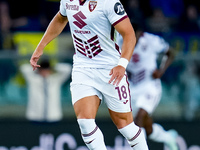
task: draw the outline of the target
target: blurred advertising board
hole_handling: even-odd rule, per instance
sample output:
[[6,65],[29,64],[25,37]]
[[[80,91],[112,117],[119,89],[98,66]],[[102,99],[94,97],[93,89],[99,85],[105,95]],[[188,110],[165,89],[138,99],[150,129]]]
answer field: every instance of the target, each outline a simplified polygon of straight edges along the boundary
[[173,48],[174,49],[176,54],[178,55],[179,54],[183,55],[185,54],[196,55],[199,51],[200,53],[200,33],[196,32],[197,33],[183,32],[173,32],[169,33],[157,34],[163,36],[169,43]]
[[[20,55],[25,56],[23,55],[28,55],[32,54],[35,49],[42,38],[43,37],[43,33],[39,32],[18,32],[14,34],[14,42],[17,47],[18,53]],[[55,55],[57,53],[58,49],[57,39],[54,39],[53,41],[48,44],[45,48],[45,49],[44,53],[48,55]]]
[[[41,124],[37,123],[34,123],[22,120],[0,120],[0,150],[88,150],[83,142],[81,137],[79,128],[77,124],[76,120],[69,120],[65,120],[58,123],[50,123],[52,124],[46,123]],[[178,131],[180,135],[177,139],[177,143],[179,146],[180,150],[200,150],[200,139],[198,136],[200,132],[200,122],[176,122],[173,121],[169,122],[158,122],[166,128],[164,129],[169,129],[173,128]],[[121,136],[114,125],[111,121],[107,119],[108,120],[97,120],[97,123],[104,135],[105,140],[108,150],[131,150],[125,139]],[[149,148],[151,150],[169,150],[159,143],[154,143],[148,140]]]

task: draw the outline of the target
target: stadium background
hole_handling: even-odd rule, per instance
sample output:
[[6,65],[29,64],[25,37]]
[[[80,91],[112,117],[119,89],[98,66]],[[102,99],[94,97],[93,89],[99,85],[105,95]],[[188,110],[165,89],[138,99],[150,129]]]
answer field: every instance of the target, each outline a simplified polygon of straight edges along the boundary
[[[0,0],[0,70],[0,150],[59,150],[66,149],[73,150],[82,150],[86,149],[80,137],[71,103],[69,87],[70,79],[63,86],[61,92],[64,117],[62,121],[56,124],[32,124],[25,119],[25,113],[27,101],[27,85],[19,70],[19,66],[24,63],[28,63],[31,55],[42,36],[49,22],[52,18],[59,8],[59,0],[36,0],[32,1],[22,0]],[[176,56],[173,63],[162,78],[163,93],[161,102],[153,115],[155,121],[161,124],[167,129],[175,128],[181,136],[177,139],[181,150],[200,150],[200,140],[198,136],[200,132],[200,84],[199,80],[200,74],[200,0],[121,0],[132,22],[139,23],[149,32],[161,35],[168,41],[173,48]],[[57,62],[65,62],[72,63],[72,57],[74,51],[68,25],[61,35],[56,39],[46,48],[45,55],[49,57],[53,64]],[[97,122],[105,134],[105,138],[108,146],[114,150],[128,150],[124,141],[109,118],[107,109],[103,103],[97,115]],[[162,150],[164,145],[148,141],[151,150]]]

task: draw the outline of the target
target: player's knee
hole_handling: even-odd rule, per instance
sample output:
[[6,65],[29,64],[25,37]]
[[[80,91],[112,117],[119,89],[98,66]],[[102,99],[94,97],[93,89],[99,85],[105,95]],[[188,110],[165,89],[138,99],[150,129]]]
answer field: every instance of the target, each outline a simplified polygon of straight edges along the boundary
[[134,119],[135,124],[141,127],[144,127],[146,123],[145,124],[147,117],[148,119],[148,114],[144,109],[140,109],[137,114],[135,118]]
[[118,129],[122,128],[133,122],[133,119],[132,112],[124,113],[119,113],[111,111],[110,110],[111,117],[114,123]]
[[95,127],[96,129],[96,124],[94,119],[78,119],[77,121],[82,134],[86,134],[92,132],[90,131],[94,129]]
[[153,131],[152,126],[148,126],[144,129],[146,130],[146,135],[149,136]]

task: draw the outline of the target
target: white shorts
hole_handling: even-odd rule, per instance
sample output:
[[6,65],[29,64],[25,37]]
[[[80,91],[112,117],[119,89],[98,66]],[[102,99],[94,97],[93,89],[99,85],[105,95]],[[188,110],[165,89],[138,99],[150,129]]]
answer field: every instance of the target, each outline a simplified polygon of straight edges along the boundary
[[110,80],[111,76],[109,75],[110,71],[110,69],[106,69],[86,68],[73,68],[72,73],[72,83],[71,81],[70,87],[72,98],[72,102],[73,104],[82,98],[89,96],[96,95],[102,100],[104,100],[108,108],[113,111],[118,112],[129,112],[131,111],[130,98],[130,94],[129,85],[127,80],[127,76],[125,74],[124,76],[119,85],[120,86],[114,86],[113,84],[109,84],[108,81]]
[[135,116],[135,114],[139,108],[141,108],[145,110],[150,114],[152,114],[156,108],[160,101],[161,97],[162,90],[161,87],[161,83],[159,79],[157,80],[151,81],[148,83],[144,83],[144,85],[139,87],[135,86],[131,84],[130,83],[131,97],[132,101],[131,102],[131,106],[133,109],[133,113]]

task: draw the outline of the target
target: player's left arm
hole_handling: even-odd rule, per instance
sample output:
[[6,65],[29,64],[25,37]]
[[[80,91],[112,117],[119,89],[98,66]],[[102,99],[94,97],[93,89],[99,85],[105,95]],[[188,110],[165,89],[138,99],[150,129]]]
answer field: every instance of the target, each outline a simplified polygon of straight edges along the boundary
[[162,58],[161,63],[158,69],[154,71],[152,76],[154,77],[152,78],[161,78],[163,74],[164,74],[167,69],[171,64],[173,62],[174,58],[173,48],[171,47],[170,46],[168,50]]
[[131,58],[131,57],[133,53],[136,41],[135,33],[133,28],[130,22],[129,18],[127,18],[125,19],[114,26],[116,30],[120,33],[123,38],[122,50],[121,54],[121,58],[120,58],[118,66],[114,67],[110,72],[111,78],[109,81],[109,83],[113,82],[113,85],[117,85],[118,86],[125,73],[126,67]]

